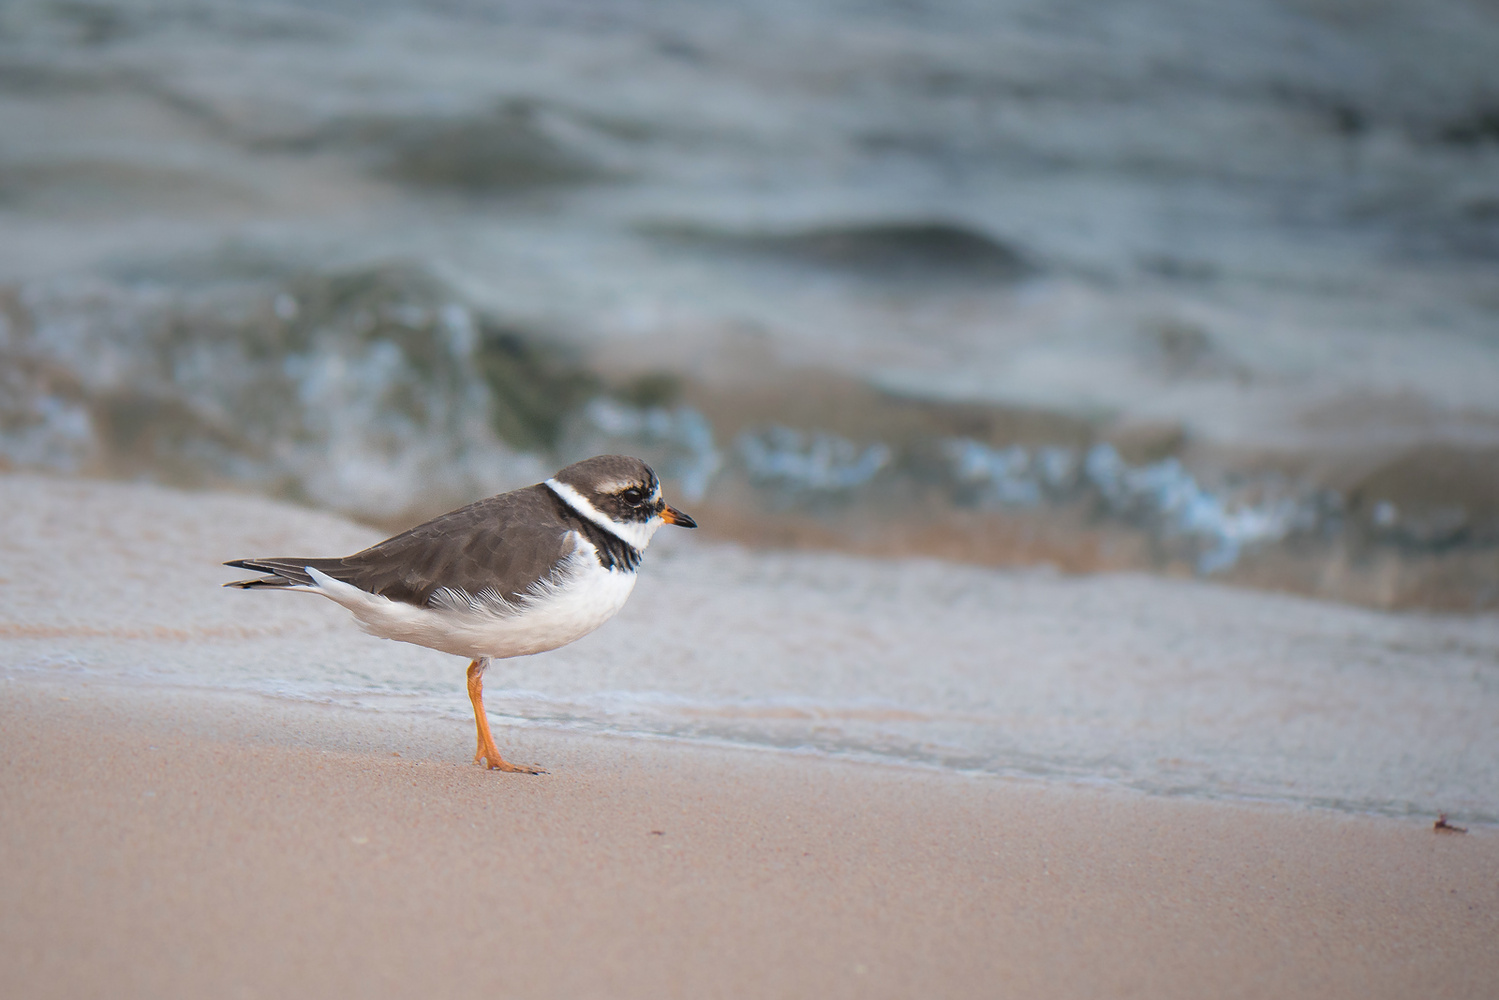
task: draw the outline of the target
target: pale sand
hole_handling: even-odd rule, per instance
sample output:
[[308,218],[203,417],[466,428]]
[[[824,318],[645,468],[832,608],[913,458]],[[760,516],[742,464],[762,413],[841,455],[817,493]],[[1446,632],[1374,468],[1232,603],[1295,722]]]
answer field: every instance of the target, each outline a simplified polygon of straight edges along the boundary
[[[496,662],[486,677],[486,701],[495,718],[769,746],[803,746],[1011,775],[1080,777],[1170,794],[1222,795],[1433,818],[1440,811],[1495,826],[1499,817],[1499,616],[1394,615],[1204,583],[1126,575],[1077,576],[804,553],[748,551],[714,542],[709,523],[697,532],[663,531],[648,552],[635,593],[616,619],[574,644],[539,656]],[[249,691],[467,719],[462,659],[364,635],[344,610],[316,596],[241,592],[218,585],[246,574],[218,564],[247,554],[347,553],[379,539],[379,532],[335,517],[253,497],[175,491],[143,485],[0,474],[0,678],[54,677]]]
[[39,679],[0,681],[0,996],[11,997],[500,997],[1493,997],[1499,987],[1499,832],[1436,835],[1428,822],[1365,818],[1307,810],[1205,803],[773,754],[501,728],[501,744],[552,769],[539,778],[487,773],[467,763],[472,733],[459,723],[231,696]]

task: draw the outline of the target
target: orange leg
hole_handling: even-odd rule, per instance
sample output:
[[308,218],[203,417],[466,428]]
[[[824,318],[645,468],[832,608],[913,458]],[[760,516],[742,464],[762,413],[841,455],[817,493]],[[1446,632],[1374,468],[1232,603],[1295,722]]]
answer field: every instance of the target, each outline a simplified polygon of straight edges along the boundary
[[478,742],[474,763],[485,761],[488,768],[507,772],[533,774],[546,773],[540,769],[506,762],[499,754],[492,737],[482,699],[482,676],[488,664],[488,657],[472,660],[467,672],[469,696],[474,710]]

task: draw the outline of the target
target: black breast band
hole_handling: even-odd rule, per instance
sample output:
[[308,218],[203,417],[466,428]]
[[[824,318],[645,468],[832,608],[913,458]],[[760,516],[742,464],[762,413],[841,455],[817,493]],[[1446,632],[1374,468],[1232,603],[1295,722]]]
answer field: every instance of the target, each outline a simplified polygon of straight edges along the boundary
[[642,558],[641,551],[577,512],[560,497],[548,488],[547,493],[552,497],[560,515],[575,529],[594,545],[599,562],[605,569],[633,572],[638,568]]

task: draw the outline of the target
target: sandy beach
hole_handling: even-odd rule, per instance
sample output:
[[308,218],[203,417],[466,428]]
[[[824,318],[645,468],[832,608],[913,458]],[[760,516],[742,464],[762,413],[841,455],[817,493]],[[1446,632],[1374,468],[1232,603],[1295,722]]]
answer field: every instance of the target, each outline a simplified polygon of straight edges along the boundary
[[[0,15],[0,998],[742,998],[1499,998],[1499,2],[1128,1],[1120,4],[666,1],[651,4],[309,0],[16,0]],[[597,454],[639,458],[698,530],[667,530],[541,621],[565,646],[488,665],[483,703],[503,756],[547,773],[494,774],[477,767],[464,657],[374,637],[323,596],[232,586],[246,560],[339,558],[480,498],[532,485]],[[493,596],[521,563],[548,590],[544,542],[510,522],[463,592],[519,628]],[[398,590],[447,560],[447,547],[398,566]]]
[[761,753],[531,731],[504,731],[501,740],[551,773],[533,778],[486,773],[466,762],[471,736],[459,725],[231,696],[13,680],[1,688],[0,841],[0,993],[13,997],[361,996],[668,997],[1147,997],[1486,997],[1499,979],[1499,840],[1491,829],[1437,835],[1428,823],[1188,801]]
[[[1388,615],[1183,581],[1047,576],[969,569],[936,588],[940,564],[749,552],[713,542],[649,552],[640,591],[615,622],[569,648],[495,666],[489,710],[505,755],[550,771],[532,778],[478,769],[458,660],[360,634],[337,607],[314,598],[225,591],[219,560],[248,552],[351,550],[371,529],[266,499],[44,477],[0,476],[7,531],[0,544],[0,994],[9,997],[385,996],[630,997],[1132,997],[1486,997],[1499,976],[1499,833],[1493,823],[1492,620]],[[1468,834],[1434,833],[1429,802],[1451,810]],[[920,610],[899,619],[893,600]]]

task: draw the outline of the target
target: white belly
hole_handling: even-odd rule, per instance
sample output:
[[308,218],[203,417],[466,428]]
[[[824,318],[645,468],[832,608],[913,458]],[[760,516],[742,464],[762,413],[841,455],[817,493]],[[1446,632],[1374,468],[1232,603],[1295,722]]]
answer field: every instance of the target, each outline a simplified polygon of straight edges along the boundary
[[310,588],[349,609],[367,632],[385,638],[403,641],[466,657],[505,658],[541,652],[563,646],[595,630],[619,611],[633,590],[637,573],[609,570],[600,565],[591,545],[578,537],[579,546],[560,568],[553,582],[539,586],[517,602],[506,601],[493,591],[475,595],[445,590],[436,594],[431,606],[420,607],[387,599],[311,570],[318,587]]

